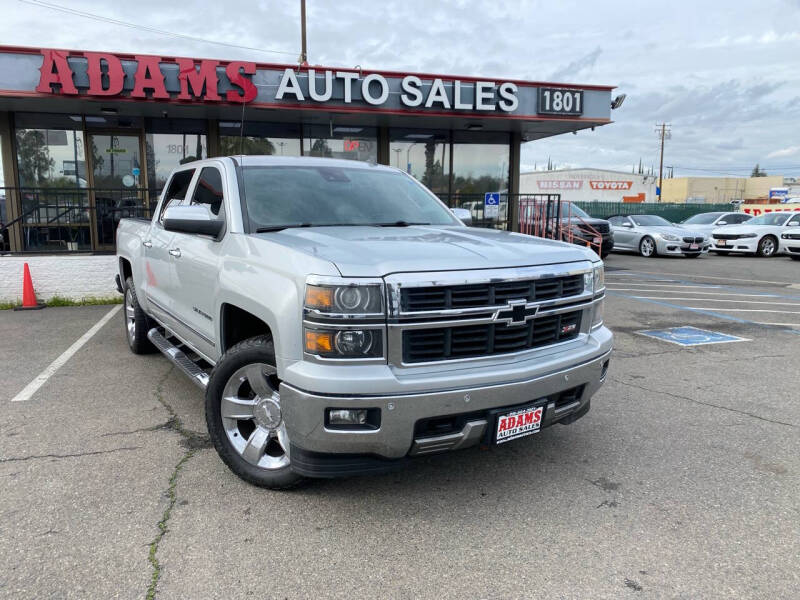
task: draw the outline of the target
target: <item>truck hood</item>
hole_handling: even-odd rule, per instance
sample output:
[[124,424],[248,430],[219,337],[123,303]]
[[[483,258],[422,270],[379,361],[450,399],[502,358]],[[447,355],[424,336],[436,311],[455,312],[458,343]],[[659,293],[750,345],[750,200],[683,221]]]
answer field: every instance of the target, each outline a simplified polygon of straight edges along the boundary
[[408,227],[343,226],[298,228],[254,235],[303,253],[333,262],[343,277],[376,277],[405,272],[460,270],[529,266],[599,259],[591,250],[573,245],[499,230],[461,227],[412,226]]

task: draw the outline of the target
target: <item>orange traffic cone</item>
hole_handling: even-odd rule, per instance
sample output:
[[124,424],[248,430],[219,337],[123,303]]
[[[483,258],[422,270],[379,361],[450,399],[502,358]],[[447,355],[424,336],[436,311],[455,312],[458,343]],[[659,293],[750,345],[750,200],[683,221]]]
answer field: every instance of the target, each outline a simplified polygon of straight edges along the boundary
[[28,263],[24,263],[23,284],[23,302],[22,306],[15,307],[14,310],[35,310],[44,308],[46,306],[37,302]]

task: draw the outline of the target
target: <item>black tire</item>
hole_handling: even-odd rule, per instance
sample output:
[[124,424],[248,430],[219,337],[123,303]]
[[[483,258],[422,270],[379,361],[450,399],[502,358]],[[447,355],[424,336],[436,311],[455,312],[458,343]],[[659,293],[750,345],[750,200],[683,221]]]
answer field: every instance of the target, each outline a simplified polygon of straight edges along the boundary
[[778,249],[778,240],[774,236],[766,235],[759,241],[757,249],[757,256],[766,258],[774,256]]
[[136,354],[147,354],[154,353],[156,349],[147,337],[147,333],[155,324],[143,311],[138,302],[133,282],[132,277],[128,277],[125,282],[123,305],[123,309],[122,313],[126,336],[131,351]]
[[[649,236],[645,236],[640,240],[639,249],[639,253],[642,257],[649,258],[657,256],[657,247],[655,242],[653,238]],[[648,252],[647,249],[649,245],[652,249]]]
[[607,250],[603,252],[601,252],[600,257],[601,255],[601,259],[605,260],[609,255],[611,252],[611,250]]
[[256,486],[277,490],[292,488],[303,480],[301,476],[292,471],[290,461],[283,467],[272,469],[262,468],[257,465],[247,461],[231,442],[223,420],[221,404],[225,389],[236,372],[248,366],[258,363],[274,367],[275,363],[273,342],[269,336],[259,336],[248,339],[233,346],[227,351],[213,369],[206,392],[205,403],[206,418],[209,435],[221,459],[238,477]]

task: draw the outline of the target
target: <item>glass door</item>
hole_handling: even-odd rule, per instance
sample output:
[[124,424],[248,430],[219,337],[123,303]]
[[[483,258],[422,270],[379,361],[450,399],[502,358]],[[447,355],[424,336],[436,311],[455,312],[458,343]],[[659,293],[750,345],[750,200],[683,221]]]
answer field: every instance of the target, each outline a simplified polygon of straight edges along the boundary
[[145,193],[141,188],[140,182],[145,180],[142,166],[141,135],[128,133],[117,133],[88,133],[87,138],[87,151],[92,175],[90,200],[92,208],[93,246],[95,250],[114,250],[116,229],[119,219],[146,215]]

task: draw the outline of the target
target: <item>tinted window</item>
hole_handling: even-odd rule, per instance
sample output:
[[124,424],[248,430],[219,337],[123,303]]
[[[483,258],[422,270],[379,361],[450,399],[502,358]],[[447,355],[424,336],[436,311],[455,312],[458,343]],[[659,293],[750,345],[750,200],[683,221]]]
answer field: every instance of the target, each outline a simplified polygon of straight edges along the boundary
[[616,216],[618,217],[612,217],[608,219],[611,224],[615,226],[621,226],[628,221],[626,217]]
[[797,214],[799,215],[795,215],[792,219],[790,219],[789,223],[800,223],[800,214]]
[[200,204],[207,205],[212,214],[219,215],[222,207],[223,197],[223,189],[222,178],[219,170],[214,167],[206,167],[202,169],[192,199],[191,204]]
[[168,206],[181,204],[186,197],[187,192],[195,171],[192,169],[181,171],[174,174],[164,195],[164,202],[160,213],[159,220],[163,221],[164,212]]
[[398,222],[419,223],[442,225],[456,225],[457,221],[440,201],[414,179],[401,172],[366,168],[356,168],[301,166],[271,167],[244,167],[244,185],[246,192],[248,214],[255,227],[335,225],[366,225]]
[[778,212],[763,215],[752,219],[748,223],[749,225],[772,226],[782,226],[788,219],[789,215],[785,212]]
[[655,215],[634,215],[630,217],[634,224],[638,226],[671,226],[672,224],[665,219],[659,216]]
[[683,224],[712,224],[722,213],[702,213],[700,214],[694,215],[683,221]]

